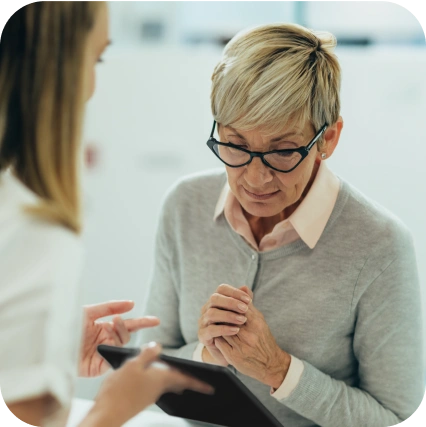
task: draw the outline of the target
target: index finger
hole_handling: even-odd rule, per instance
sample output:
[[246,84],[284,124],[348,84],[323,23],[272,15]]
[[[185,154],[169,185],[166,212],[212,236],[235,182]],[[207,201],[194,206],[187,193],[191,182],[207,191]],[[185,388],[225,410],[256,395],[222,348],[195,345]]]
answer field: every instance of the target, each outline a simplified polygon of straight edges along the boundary
[[247,304],[251,302],[251,298],[250,297],[247,293],[240,289],[238,289],[230,285],[226,284],[221,284],[217,289],[217,293],[229,297],[245,302]]
[[88,305],[84,306],[85,311],[87,316],[91,319],[95,320],[104,317],[112,315],[121,314],[125,313],[133,309],[134,305],[134,301],[124,300],[119,301],[110,301],[98,304]]
[[135,332],[141,329],[146,328],[158,326],[160,324],[160,320],[156,317],[152,316],[145,316],[145,317],[133,319],[128,319],[124,320],[124,325],[125,323],[126,329],[130,332]]

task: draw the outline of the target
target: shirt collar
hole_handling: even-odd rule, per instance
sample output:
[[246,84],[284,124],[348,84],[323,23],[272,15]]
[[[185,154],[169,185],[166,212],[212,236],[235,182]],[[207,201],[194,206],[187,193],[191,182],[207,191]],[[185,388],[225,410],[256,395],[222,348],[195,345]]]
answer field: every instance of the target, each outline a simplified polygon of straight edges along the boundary
[[314,181],[309,191],[298,207],[289,218],[290,221],[297,232],[304,242],[312,249],[314,248],[321,236],[330,217],[336,202],[340,187],[340,180],[329,170],[324,161],[322,161]]
[[[318,171],[309,191],[303,200],[294,212],[285,220],[290,222],[302,240],[312,249],[315,247],[322,234],[334,208],[340,188],[340,181],[328,168],[325,162],[321,161]],[[227,198],[234,197],[227,182],[222,190],[215,208],[213,220],[216,221],[219,216],[224,213],[224,210]]]

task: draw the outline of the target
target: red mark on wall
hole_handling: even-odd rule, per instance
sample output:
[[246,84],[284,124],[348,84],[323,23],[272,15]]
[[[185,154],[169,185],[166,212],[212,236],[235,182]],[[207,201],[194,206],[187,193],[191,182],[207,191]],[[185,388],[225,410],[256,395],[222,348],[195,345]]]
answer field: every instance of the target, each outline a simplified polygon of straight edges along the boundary
[[85,160],[85,164],[88,169],[95,169],[99,162],[99,153],[100,155],[99,149],[97,145],[93,143],[87,143],[86,146],[84,156]]

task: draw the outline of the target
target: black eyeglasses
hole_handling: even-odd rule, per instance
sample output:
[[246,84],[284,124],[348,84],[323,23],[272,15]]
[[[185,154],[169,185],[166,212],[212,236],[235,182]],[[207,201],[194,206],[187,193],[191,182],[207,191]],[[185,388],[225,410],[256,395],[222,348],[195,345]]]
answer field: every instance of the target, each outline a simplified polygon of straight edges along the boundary
[[215,120],[213,126],[207,145],[218,158],[229,167],[237,168],[247,165],[252,161],[254,157],[259,157],[265,165],[279,172],[287,173],[293,171],[307,156],[310,150],[323,134],[328,126],[327,122],[324,124],[308,145],[294,149],[275,150],[266,152],[252,152],[230,142],[226,143],[218,142],[213,136],[216,124]]

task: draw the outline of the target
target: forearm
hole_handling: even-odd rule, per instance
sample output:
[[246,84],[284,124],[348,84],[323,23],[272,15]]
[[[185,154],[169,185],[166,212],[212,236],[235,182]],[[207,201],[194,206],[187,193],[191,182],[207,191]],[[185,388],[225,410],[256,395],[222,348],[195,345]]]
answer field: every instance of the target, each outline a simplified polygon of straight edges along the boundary
[[397,424],[402,421],[396,414],[379,403],[374,397],[364,390],[346,385],[343,381],[333,379],[308,363],[304,362],[305,368],[299,383],[290,396],[279,401],[284,405],[319,425],[330,427],[357,427],[361,426],[370,427],[383,427]]

